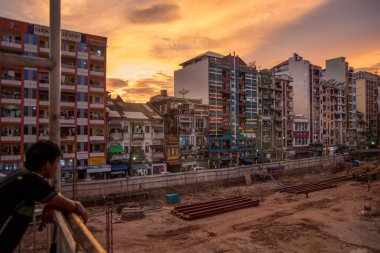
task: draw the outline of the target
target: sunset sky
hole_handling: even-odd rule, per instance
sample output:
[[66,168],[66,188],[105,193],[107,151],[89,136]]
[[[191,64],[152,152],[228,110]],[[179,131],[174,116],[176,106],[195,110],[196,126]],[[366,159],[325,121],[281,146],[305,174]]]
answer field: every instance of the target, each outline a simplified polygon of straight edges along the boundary
[[[212,51],[225,55],[234,52],[247,62],[254,62],[261,68],[269,68],[291,57],[292,53],[296,52],[314,64],[324,67],[326,59],[343,56],[356,69],[373,71],[380,70],[380,0],[374,0],[244,0],[227,1],[223,0],[183,0],[177,1],[165,0],[61,0],[62,8],[62,28],[92,34],[108,37],[107,79],[107,89],[114,95],[118,94],[130,101],[144,102],[164,88],[173,96],[173,72],[181,67],[178,65],[188,59],[207,51]],[[49,0],[0,0],[0,16],[49,26]]]

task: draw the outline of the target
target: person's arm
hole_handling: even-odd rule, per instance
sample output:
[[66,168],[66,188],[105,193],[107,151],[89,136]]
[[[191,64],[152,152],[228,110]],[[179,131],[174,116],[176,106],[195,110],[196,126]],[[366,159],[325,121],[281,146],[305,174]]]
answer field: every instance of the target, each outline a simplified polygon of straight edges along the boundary
[[57,193],[53,198],[48,201],[48,205],[53,209],[63,212],[74,212],[82,216],[83,219],[85,223],[86,222],[88,218],[88,213],[87,211],[80,202],[71,200],[72,199],[67,198],[60,193]]

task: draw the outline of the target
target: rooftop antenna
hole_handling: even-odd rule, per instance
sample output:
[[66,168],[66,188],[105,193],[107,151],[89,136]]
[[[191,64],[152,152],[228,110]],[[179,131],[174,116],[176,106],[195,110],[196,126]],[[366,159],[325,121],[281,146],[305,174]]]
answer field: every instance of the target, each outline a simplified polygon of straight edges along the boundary
[[189,93],[189,91],[184,89],[184,88],[181,90],[177,92],[180,94],[182,94],[183,98],[185,98],[185,94]]

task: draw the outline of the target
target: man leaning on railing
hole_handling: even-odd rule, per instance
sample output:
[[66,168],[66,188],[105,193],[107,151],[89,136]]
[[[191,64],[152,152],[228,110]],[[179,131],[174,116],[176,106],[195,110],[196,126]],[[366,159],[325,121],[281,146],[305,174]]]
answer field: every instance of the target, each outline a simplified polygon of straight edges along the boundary
[[15,170],[0,180],[0,252],[5,253],[12,252],[17,247],[33,216],[35,202],[47,203],[44,208],[42,218],[41,228],[52,219],[52,210],[56,210],[64,212],[75,212],[82,216],[86,223],[88,215],[87,211],[80,202],[71,200],[56,192],[54,188],[49,185],[45,179],[53,178],[55,176],[61,156],[61,152],[58,146],[54,142],[44,140],[33,144],[26,153],[25,166],[26,169]]

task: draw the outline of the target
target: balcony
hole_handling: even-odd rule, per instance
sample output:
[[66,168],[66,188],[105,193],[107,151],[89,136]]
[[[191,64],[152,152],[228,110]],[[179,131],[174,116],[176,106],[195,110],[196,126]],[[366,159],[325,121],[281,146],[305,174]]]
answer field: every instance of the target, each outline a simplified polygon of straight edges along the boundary
[[154,152],[152,155],[152,159],[155,160],[160,160],[164,159],[164,153],[162,152]]
[[96,108],[103,109],[104,107],[104,103],[102,102],[91,102],[90,104],[90,108]]
[[132,139],[144,139],[144,133],[132,133],[131,136]]
[[104,157],[104,151],[94,150],[92,152],[91,150],[90,157]]
[[9,77],[4,77],[4,73],[3,75],[2,73],[1,82],[4,85],[8,85],[21,86],[21,78],[17,77],[13,77],[7,76]]
[[103,141],[105,137],[103,136],[90,136],[90,141]]
[[100,84],[90,84],[90,91],[97,92],[104,92],[104,85]]
[[75,71],[75,65],[67,64],[62,63],[61,72],[68,73],[73,73],[74,75]]
[[5,161],[20,161],[21,159],[21,155],[14,155],[2,154],[0,158],[0,160],[4,162]]
[[120,141],[124,138],[123,137],[122,133],[111,133],[110,136],[110,140],[113,141]]
[[90,51],[90,59],[93,60],[104,61],[105,57],[102,55],[101,54],[101,53]]
[[104,76],[104,69],[100,68],[91,68],[90,71],[90,75],[95,76]]
[[64,159],[71,159],[75,158],[75,153],[64,153],[63,156]]
[[128,160],[129,158],[127,154],[113,154],[110,158],[110,162],[120,161],[124,160]]
[[156,139],[163,139],[164,137],[164,133],[153,133],[153,138]]
[[1,141],[15,141],[20,142],[21,140],[21,136],[10,135],[8,136],[1,136]]
[[1,42],[1,46],[2,46],[15,49],[22,49],[22,43],[21,36],[17,37],[15,37],[8,35],[3,35],[2,38]]

